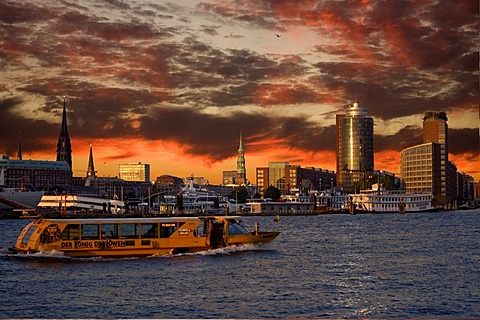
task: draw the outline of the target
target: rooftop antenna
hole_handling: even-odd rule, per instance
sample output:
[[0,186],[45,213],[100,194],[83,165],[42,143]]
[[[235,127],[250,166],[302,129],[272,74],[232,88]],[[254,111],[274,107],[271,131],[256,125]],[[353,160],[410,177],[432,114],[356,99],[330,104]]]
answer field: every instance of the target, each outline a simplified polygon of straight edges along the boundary
[[354,83],[355,98],[355,102],[358,102],[358,97],[357,86],[357,82]]

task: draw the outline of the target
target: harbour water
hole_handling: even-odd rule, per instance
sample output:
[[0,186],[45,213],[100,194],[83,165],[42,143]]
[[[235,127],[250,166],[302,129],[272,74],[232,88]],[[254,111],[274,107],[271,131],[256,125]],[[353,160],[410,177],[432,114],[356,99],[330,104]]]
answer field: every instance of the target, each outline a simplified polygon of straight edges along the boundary
[[7,252],[21,229],[30,221],[22,220],[0,220],[0,318],[295,318],[480,318],[480,210],[401,214],[332,215],[281,217],[278,223],[273,221],[273,217],[243,217],[244,222],[251,227],[259,220],[261,229],[280,230],[282,234],[269,245],[231,248],[202,253],[135,259],[75,259],[54,255],[11,256]]

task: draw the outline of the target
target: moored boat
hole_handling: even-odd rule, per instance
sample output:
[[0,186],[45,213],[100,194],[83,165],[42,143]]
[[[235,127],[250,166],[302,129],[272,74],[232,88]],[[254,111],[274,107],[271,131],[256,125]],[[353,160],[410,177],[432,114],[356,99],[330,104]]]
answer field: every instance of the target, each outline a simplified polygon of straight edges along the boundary
[[0,188],[0,210],[12,210],[33,209],[37,206],[41,199],[44,193],[43,191],[36,191],[24,190],[20,188]]
[[202,217],[137,218],[117,219],[41,219],[33,221],[22,230],[10,251],[14,253],[30,253],[58,251],[69,257],[139,257],[204,251],[234,245],[268,243],[278,236],[280,232],[259,232],[257,224],[254,232],[248,231],[241,223],[238,216],[206,216]]
[[349,194],[347,198],[349,210],[351,214],[360,213],[398,213],[417,212],[434,211],[439,209],[436,204],[431,193],[419,194],[409,194],[401,192],[396,192],[384,190],[381,186],[374,184],[371,190],[363,190],[358,194]]

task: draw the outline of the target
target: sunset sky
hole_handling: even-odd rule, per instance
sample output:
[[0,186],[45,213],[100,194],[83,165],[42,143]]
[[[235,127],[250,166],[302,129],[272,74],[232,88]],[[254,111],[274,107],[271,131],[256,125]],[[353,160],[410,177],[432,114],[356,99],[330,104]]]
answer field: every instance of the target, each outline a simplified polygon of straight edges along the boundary
[[55,160],[64,96],[67,102],[69,132],[72,144],[74,176],[85,176],[88,163],[88,149],[92,143],[96,169],[99,176],[117,176],[119,163],[138,162],[151,164],[152,180],[163,173],[178,176],[203,176],[213,183],[220,183],[223,170],[235,170],[240,131],[243,135],[248,179],[255,183],[255,168],[267,166],[269,161],[286,161],[292,164],[335,170],[335,114],[344,113],[347,105],[358,100],[374,119],[375,169],[399,173],[399,151],[422,142],[422,122],[425,111],[445,111],[448,117],[450,159],[459,170],[480,179],[479,130],[479,0],[389,1],[183,0],[167,1],[121,0],[93,1],[78,0],[4,1],[0,3],[0,153],[15,158],[20,130],[24,159]]

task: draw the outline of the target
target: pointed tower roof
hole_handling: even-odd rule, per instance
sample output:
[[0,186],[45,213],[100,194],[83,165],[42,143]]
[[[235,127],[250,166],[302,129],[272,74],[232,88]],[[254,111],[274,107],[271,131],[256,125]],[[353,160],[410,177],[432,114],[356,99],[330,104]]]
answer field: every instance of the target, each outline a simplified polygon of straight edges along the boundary
[[240,134],[239,147],[238,152],[244,152],[243,144],[242,133],[241,131]]
[[17,156],[17,160],[22,160],[22,156],[21,139],[21,131],[19,131],[18,145]]
[[243,143],[242,132],[240,132],[240,137],[238,153],[237,162],[237,183],[243,185],[241,184],[245,185],[246,183],[246,170],[244,152]]
[[92,148],[92,144],[90,144],[90,151],[88,164],[87,173],[87,178],[94,178],[96,177],[96,173],[94,168],[93,153]]
[[63,112],[62,115],[61,131],[60,134],[68,135],[67,121],[66,110],[66,97],[64,96]]
[[67,127],[66,104],[66,98],[64,95],[64,101],[62,119],[61,128],[57,145],[57,161],[66,161],[69,165],[72,170],[72,153],[71,144],[69,136]]

